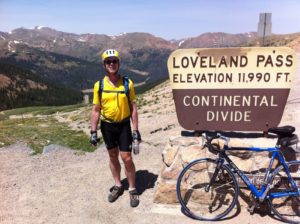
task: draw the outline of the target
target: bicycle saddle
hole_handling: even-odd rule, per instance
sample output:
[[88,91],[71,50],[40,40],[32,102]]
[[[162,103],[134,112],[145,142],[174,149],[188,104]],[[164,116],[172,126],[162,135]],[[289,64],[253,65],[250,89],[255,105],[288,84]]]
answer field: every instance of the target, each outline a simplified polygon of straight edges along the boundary
[[298,136],[295,134],[292,133],[295,131],[295,127],[287,125],[288,126],[276,127],[271,128],[267,131],[278,135],[277,145],[279,145],[283,147],[288,147],[292,145],[297,144],[299,141]]
[[292,136],[294,131],[296,130],[295,127],[288,125],[280,127],[278,127],[269,128],[269,130],[267,131],[275,134],[279,136],[280,137],[288,137]]
[[294,131],[295,131],[295,127],[287,125],[288,126],[277,127],[273,127],[268,129],[268,132],[276,134],[280,137],[291,137]]

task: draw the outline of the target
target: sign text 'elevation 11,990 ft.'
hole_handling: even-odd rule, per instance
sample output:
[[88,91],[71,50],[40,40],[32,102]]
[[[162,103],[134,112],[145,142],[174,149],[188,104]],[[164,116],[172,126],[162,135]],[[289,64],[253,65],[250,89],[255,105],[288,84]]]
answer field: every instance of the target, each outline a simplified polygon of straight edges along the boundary
[[270,127],[279,125],[283,112],[295,74],[297,57],[295,53],[292,49],[285,47],[265,47],[263,48],[233,48],[211,49],[180,49],[173,52],[168,59],[168,65],[169,75],[173,92],[178,120],[182,127],[191,130],[224,130],[247,131],[265,131]]

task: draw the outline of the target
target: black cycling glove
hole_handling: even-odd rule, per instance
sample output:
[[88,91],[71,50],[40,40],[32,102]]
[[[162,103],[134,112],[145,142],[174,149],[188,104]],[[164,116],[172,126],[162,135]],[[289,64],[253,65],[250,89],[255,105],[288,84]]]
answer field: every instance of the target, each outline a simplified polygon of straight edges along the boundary
[[136,140],[141,141],[141,136],[139,131],[137,130],[133,130],[132,135],[133,141]]
[[97,140],[97,131],[91,131],[90,143],[95,146],[96,146],[98,141]]

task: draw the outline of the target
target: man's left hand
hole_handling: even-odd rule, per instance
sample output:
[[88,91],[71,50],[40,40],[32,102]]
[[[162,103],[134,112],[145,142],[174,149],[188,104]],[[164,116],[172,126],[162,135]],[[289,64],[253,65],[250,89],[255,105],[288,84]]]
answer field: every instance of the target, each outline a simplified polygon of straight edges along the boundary
[[138,140],[140,143],[141,139],[141,136],[139,131],[137,130],[133,130],[132,135],[133,140]]

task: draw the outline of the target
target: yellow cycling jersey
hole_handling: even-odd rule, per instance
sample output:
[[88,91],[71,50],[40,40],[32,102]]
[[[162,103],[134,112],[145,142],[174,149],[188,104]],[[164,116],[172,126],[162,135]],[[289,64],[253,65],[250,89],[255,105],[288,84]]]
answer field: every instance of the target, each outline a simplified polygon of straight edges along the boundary
[[[100,119],[109,122],[120,122],[127,118],[129,118],[131,114],[128,99],[125,93],[125,87],[123,83],[123,78],[121,77],[117,83],[115,87],[110,83],[109,78],[105,75],[103,82],[102,101],[101,105],[100,102],[99,91],[100,81],[95,83],[94,88],[93,104],[101,106],[101,114]],[[129,82],[128,86],[129,88],[130,102],[135,103],[135,95],[133,83],[129,78]]]

